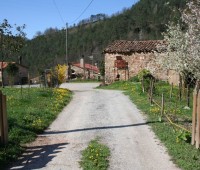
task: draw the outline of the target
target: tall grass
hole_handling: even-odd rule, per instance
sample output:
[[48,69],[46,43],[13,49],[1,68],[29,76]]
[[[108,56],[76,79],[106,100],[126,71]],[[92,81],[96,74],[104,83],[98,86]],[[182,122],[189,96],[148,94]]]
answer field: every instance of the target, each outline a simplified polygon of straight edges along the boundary
[[61,110],[65,106],[69,103],[72,94],[69,90],[65,89],[31,88],[30,89],[26,88],[22,89],[14,88],[3,88],[2,91],[7,97],[7,106],[8,122],[9,130],[8,134],[9,140],[8,144],[6,146],[2,145],[0,147],[0,166],[3,167],[4,165],[17,158],[19,154],[23,151],[22,145],[26,143],[34,140],[37,134],[43,132],[50,124],[56,117]]

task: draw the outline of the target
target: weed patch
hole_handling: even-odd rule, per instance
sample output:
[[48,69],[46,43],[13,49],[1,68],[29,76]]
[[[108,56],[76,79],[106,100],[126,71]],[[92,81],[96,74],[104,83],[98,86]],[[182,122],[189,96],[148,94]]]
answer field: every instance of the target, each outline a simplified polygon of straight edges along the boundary
[[91,141],[86,149],[82,151],[82,157],[80,163],[79,161],[81,168],[82,166],[83,170],[107,170],[109,166],[109,161],[108,159],[110,155],[110,151],[108,147],[106,145],[99,143],[98,139],[96,139]]

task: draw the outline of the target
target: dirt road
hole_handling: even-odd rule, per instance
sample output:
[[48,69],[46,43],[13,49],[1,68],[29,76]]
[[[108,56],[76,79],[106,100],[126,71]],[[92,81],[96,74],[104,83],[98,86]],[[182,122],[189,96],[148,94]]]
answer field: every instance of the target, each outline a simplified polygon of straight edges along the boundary
[[9,169],[29,169],[66,170],[80,170],[78,161],[80,160],[81,152],[87,145],[90,140],[100,137],[100,141],[105,144],[111,149],[110,166],[109,170],[173,170],[177,169],[170,159],[164,148],[155,137],[153,133],[140,112],[123,93],[119,91],[102,90],[92,89],[99,84],[91,83],[85,83],[81,84],[75,83],[62,84],[62,88],[68,88],[74,91],[74,97],[70,104],[66,107],[58,117],[46,131],[43,135],[38,136],[37,140],[29,145],[24,155],[18,164]]

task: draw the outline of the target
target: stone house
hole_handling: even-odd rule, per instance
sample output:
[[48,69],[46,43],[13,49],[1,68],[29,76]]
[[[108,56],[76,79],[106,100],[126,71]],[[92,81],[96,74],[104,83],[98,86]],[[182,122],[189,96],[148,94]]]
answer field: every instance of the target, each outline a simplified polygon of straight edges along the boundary
[[[165,71],[158,66],[155,62],[155,56],[154,52],[157,50],[157,46],[160,45],[165,45],[164,41],[160,40],[137,41],[116,40],[107,47],[103,52],[105,56],[105,81],[108,83],[118,80],[127,80],[132,77],[138,74],[140,70],[146,69],[151,71],[154,76],[158,79],[167,81],[167,80],[171,83],[177,84],[179,80],[179,76],[173,71]],[[157,68],[157,71],[153,71],[154,68]]]
[[[16,64],[16,65],[19,69],[18,74],[15,75],[17,76],[15,76],[13,81],[15,82],[12,82],[16,85],[23,84],[27,84],[28,82],[28,67],[25,66],[14,62],[10,62],[15,64]],[[2,84],[2,70],[3,68],[4,84],[5,85],[9,85],[10,78],[6,71],[7,65],[8,67],[9,62],[0,62],[0,84]]]
[[85,76],[85,78],[88,79],[97,79],[99,75],[99,71],[98,67],[87,63],[85,63],[83,58],[81,58],[79,63],[72,63],[71,66],[71,76],[69,76],[73,79],[74,78],[84,78],[84,74]]

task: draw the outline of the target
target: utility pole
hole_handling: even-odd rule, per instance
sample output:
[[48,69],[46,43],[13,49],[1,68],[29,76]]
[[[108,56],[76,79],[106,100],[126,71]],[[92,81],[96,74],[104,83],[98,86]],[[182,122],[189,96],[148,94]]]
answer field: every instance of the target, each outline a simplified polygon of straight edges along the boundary
[[68,64],[68,23],[66,23],[66,60],[65,58],[66,61],[67,66]]
[[66,79],[68,82],[69,79],[69,75],[70,71],[69,68],[70,70],[69,66],[68,55],[68,23],[66,23],[66,59],[65,57],[67,69],[66,72]]
[[94,70],[93,66],[93,62],[94,58],[93,56],[94,55],[90,56],[89,57],[92,62],[92,68],[91,66],[92,72],[92,79],[94,76],[94,72],[93,68]]

